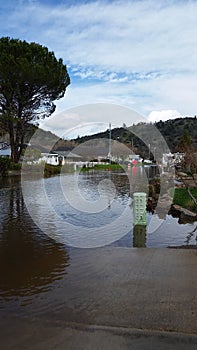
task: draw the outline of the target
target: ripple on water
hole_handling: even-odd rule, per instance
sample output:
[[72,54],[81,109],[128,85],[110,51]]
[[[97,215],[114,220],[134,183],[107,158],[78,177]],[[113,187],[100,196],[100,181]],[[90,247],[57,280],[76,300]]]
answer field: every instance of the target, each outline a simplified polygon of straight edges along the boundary
[[[4,188],[1,184],[0,196],[0,307],[13,309],[13,305],[21,305],[26,306],[33,303],[38,295],[44,298],[47,293],[54,289],[61,287],[67,273],[70,262],[69,249],[64,245],[56,242],[43,233],[34,223],[26,209],[22,195],[20,186],[20,182],[6,183]],[[52,204],[56,211],[57,215],[77,226],[77,225],[92,228],[96,225],[104,225],[114,221],[119,216],[130,201],[129,190],[130,192],[129,182],[125,174],[112,174],[113,181],[116,186],[116,192],[111,206],[100,213],[82,213],[65,202],[65,197],[60,191],[61,189],[59,177],[47,179],[45,183],[48,196],[52,199]],[[179,225],[178,219],[167,216],[159,228],[154,232],[149,233],[148,230],[133,232],[132,226],[128,234],[123,237],[119,240],[111,244],[111,246],[133,247],[134,244],[140,247],[158,247],[172,245],[196,244],[195,235],[191,233],[196,228],[196,223],[191,224]],[[79,185],[80,191],[85,193],[86,199],[90,200],[91,194],[93,200],[98,199],[98,187],[99,181],[103,179],[104,174],[94,175],[82,175],[79,180]],[[57,223],[44,212],[41,218],[46,225],[51,223],[52,228]],[[50,307],[47,297],[43,307],[44,308]],[[151,215],[147,214],[148,222],[151,218]],[[127,220],[132,224],[130,216]]]

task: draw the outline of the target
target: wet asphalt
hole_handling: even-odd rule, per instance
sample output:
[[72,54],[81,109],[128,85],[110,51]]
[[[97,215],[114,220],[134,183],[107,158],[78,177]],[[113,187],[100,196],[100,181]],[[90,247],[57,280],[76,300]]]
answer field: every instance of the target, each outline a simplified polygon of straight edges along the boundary
[[164,350],[179,349],[190,350],[197,349],[197,249],[153,249],[103,248],[79,251],[72,254],[72,262],[69,266],[64,284],[51,298],[51,312],[39,311],[40,304],[35,305],[36,312],[22,317],[8,313],[1,314],[1,321],[4,325],[4,331],[0,338],[2,350],[20,349],[41,350],[47,349],[51,350],[56,349],[105,349],[109,350],[124,349],[140,350],[159,349]]

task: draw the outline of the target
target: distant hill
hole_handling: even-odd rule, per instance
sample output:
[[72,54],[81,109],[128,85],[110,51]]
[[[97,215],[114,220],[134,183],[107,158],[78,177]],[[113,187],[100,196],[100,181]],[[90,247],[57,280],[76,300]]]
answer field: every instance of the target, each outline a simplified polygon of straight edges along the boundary
[[[46,131],[33,124],[29,124],[29,125],[26,136],[24,141],[27,145],[29,143],[36,148],[40,149],[41,152],[45,152],[50,151],[53,146],[59,141],[59,137],[49,131]],[[6,133],[0,128],[0,141],[5,141],[9,143],[9,135]],[[32,138],[33,134],[35,136]]]
[[158,129],[166,140],[172,152],[176,151],[176,149],[185,130],[187,130],[191,138],[194,147],[197,151],[197,117],[196,116],[192,117],[178,118],[173,120],[169,120],[165,122],[160,121],[155,124]]
[[[197,120],[196,116],[192,117],[179,118],[171,120],[165,121],[160,121],[153,124],[149,123],[139,123],[130,127],[126,128],[115,128],[111,130],[111,134],[112,140],[115,140],[125,144],[128,147],[132,149],[135,153],[139,153],[143,158],[147,158],[149,155],[149,148],[148,146],[150,143],[151,155],[153,158],[153,152],[154,148],[160,149],[163,153],[169,150],[172,152],[176,152],[182,136],[185,130],[189,132],[193,145],[197,152]],[[109,130],[92,135],[89,135],[78,138],[72,141],[77,144],[81,144],[90,140],[104,138],[109,139]],[[161,134],[165,141],[165,142],[162,142]],[[165,146],[166,141],[168,147]]]
[[[144,158],[149,157],[149,149],[148,145],[150,144],[151,156],[153,157],[154,150],[155,148],[157,153],[160,148],[161,153],[169,150],[172,152],[176,152],[182,136],[185,130],[187,130],[191,138],[194,147],[197,152],[197,116],[193,117],[180,118],[166,121],[160,121],[154,124],[148,123],[139,123],[130,127],[126,128],[121,127],[112,129],[111,134],[112,140],[115,140],[125,145],[136,153],[141,155]],[[87,142],[88,149],[88,153],[91,146],[90,140],[100,139],[109,139],[109,130],[95,134],[81,137],[71,140],[65,140],[60,138],[51,132],[41,129],[34,125],[29,126],[28,134],[25,141],[27,143],[31,140],[31,144],[43,152],[60,150],[63,151],[70,151],[74,148]],[[9,137],[0,128],[0,141],[3,140],[9,142]],[[107,148],[107,143],[103,140],[103,144],[100,142],[101,151]],[[36,132],[36,138],[31,139],[35,132]],[[162,142],[161,134],[166,141]],[[94,143],[92,143],[92,152],[94,148]],[[83,145],[84,152],[86,152],[85,145]],[[169,148],[166,148],[165,142],[166,142]]]

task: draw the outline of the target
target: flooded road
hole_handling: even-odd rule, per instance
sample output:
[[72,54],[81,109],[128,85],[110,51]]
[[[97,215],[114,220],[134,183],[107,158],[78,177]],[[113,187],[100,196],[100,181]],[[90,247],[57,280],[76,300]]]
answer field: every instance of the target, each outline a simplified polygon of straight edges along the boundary
[[[156,249],[131,249],[136,247],[159,248],[170,245],[195,244],[194,235],[187,236],[196,227],[196,223],[180,225],[177,219],[167,215],[155,232],[148,232],[148,224],[152,218],[152,214],[147,213],[147,228],[133,228],[132,218],[131,185],[125,173],[110,173],[114,188],[108,180],[109,173],[84,173],[78,177],[78,187],[85,204],[84,211],[80,210],[80,202],[69,201],[65,194],[66,188],[70,187],[70,194],[73,185],[72,174],[45,179],[26,180],[25,195],[29,194],[33,212],[28,211],[24,199],[24,189],[21,185],[20,177],[10,177],[1,181],[0,190],[0,324],[5,343],[3,349],[20,349],[20,341],[24,335],[24,326],[32,339],[32,329],[43,329],[43,333],[39,335],[38,342],[47,331],[48,324],[55,330],[57,323],[62,326],[68,323],[123,325],[130,321],[134,327],[147,326],[146,320],[141,318],[138,314],[138,310],[143,301],[136,298],[147,279],[147,288],[151,288],[146,297],[143,308],[149,315],[150,307],[147,303],[151,295],[151,290],[158,287],[162,297],[163,290],[161,281],[170,282],[171,264],[178,268],[179,280],[177,292],[180,293],[181,283],[184,279],[188,289],[186,297],[196,295],[195,285],[191,284],[190,277],[194,280],[191,270],[187,280],[187,267],[194,264],[196,257],[195,253],[186,252],[185,269],[179,267],[183,260],[178,250],[173,261],[171,250]],[[86,231],[92,245],[92,249],[78,247],[66,244],[66,240],[75,238],[74,243],[82,235],[84,245]],[[169,315],[163,318],[156,315],[151,324],[158,329],[157,322],[165,328],[173,321],[172,312],[168,308]],[[18,336],[19,342],[17,346],[9,344],[10,332]],[[42,196],[41,181],[46,195],[50,200],[50,205],[45,206]],[[156,293],[151,304],[153,309],[159,299]],[[99,231],[103,234],[102,239],[103,246],[98,246],[101,242],[96,235]],[[134,314],[128,312],[126,299],[131,304]],[[193,311],[189,309],[185,322],[191,323],[190,316]],[[156,279],[151,287],[151,282],[154,274]],[[97,204],[97,212],[92,209]],[[124,220],[118,221],[122,214]],[[183,322],[180,329],[186,327]],[[135,178],[132,183],[135,189]],[[162,280],[157,284],[158,277]],[[30,202],[26,201],[28,205],[30,210]],[[180,312],[177,308],[177,317]],[[99,204],[94,203],[99,200]]]
[[[79,255],[80,259],[83,254],[81,250],[66,244],[61,242],[63,235],[67,235],[66,229],[69,229],[70,240],[83,234],[83,229],[88,229],[89,239],[92,243],[92,248],[96,248],[95,242],[100,244],[98,238],[93,236],[97,228],[103,230],[105,235],[102,242],[108,242],[102,246],[121,247],[162,247],[187,244],[195,244],[195,235],[190,234],[196,228],[196,223],[179,225],[177,218],[167,215],[155,232],[148,232],[146,227],[132,227],[132,211],[130,193],[130,184],[127,176],[123,173],[115,173],[110,175],[116,188],[115,195],[104,186],[104,194],[103,199],[104,209],[96,212],[80,211],[79,208],[75,208],[67,201],[63,195],[64,188],[72,185],[70,181],[74,175],[44,179],[45,190],[57,215],[51,217],[50,212],[42,208],[40,198],[36,199],[41,209],[36,211],[39,219],[38,224],[33,221],[34,216],[29,213],[24,202],[21,186],[20,177],[11,177],[1,181],[0,196],[0,295],[2,301],[13,301],[22,296],[24,304],[30,302],[33,295],[50,291],[56,284],[60,286],[67,273],[67,269],[72,260],[72,254]],[[79,175],[79,190],[88,201],[88,205],[99,198],[98,186],[109,175],[105,173],[89,174]],[[31,181],[27,180],[28,189],[35,199],[40,195],[40,188],[37,193],[35,185],[43,180]],[[118,219],[124,212],[127,207],[127,222],[118,226]],[[147,224],[152,218],[152,214],[147,213]],[[112,233],[111,225],[115,222]],[[109,235],[114,236],[108,240]],[[87,237],[83,237],[83,243]],[[122,226],[125,231],[121,232]],[[40,229],[44,227],[44,232]],[[112,193],[114,198],[110,197]]]

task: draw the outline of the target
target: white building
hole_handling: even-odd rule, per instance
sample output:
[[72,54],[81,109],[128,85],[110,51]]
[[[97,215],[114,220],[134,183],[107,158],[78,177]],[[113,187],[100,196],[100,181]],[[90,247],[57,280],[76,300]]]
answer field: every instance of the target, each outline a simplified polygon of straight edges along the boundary
[[41,157],[38,162],[42,162],[43,160],[46,164],[55,165],[60,165],[71,164],[80,162],[80,161],[82,157],[72,152],[68,151],[59,151],[56,153],[41,153]]
[[162,161],[163,166],[173,166],[181,163],[182,160],[183,162],[184,157],[184,153],[180,153],[179,152],[175,153],[167,153],[163,154]]
[[128,156],[129,162],[131,162],[133,164],[142,163],[142,159],[143,160],[140,156],[141,155],[134,154],[132,154]]
[[11,148],[9,144],[5,142],[0,142],[0,156],[3,157],[11,157]]
[[59,163],[58,154],[45,153],[41,153],[41,159],[40,157],[39,162],[43,161],[47,164],[54,165],[59,165]]

